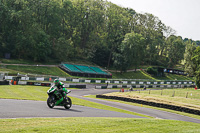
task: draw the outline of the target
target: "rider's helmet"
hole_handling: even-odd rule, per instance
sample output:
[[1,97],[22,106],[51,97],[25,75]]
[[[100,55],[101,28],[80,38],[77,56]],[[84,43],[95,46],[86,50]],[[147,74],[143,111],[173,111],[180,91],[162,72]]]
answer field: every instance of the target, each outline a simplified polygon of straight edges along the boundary
[[54,80],[55,85],[58,85],[59,84],[59,80],[57,79]]

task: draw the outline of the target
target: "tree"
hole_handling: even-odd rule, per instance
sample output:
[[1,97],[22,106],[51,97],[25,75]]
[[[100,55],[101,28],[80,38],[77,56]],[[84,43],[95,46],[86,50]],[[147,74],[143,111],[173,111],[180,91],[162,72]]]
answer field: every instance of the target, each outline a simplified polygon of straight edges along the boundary
[[107,35],[106,42],[108,46],[109,51],[110,53],[108,59],[108,63],[107,67],[109,68],[112,63],[113,52],[114,54],[117,50],[119,46],[123,40],[126,33],[131,32],[128,27],[129,26],[128,21],[127,21],[130,16],[130,15],[125,9],[120,7],[116,5],[111,3],[107,3],[106,13],[105,11],[106,18],[105,25],[106,25],[105,30]]
[[7,42],[8,32],[10,28],[9,29],[10,23],[10,12],[8,8],[5,4],[5,1],[1,0],[0,3],[0,57],[3,56],[3,52],[4,54],[6,50]]
[[182,60],[184,59],[185,45],[181,37],[171,36],[167,39],[168,48],[167,49],[167,56],[169,60],[168,65],[168,67],[172,67],[172,68]]
[[123,70],[126,70],[128,68],[134,66],[136,70],[139,64],[140,66],[144,53],[144,42],[145,40],[142,35],[137,33],[131,32],[126,34],[124,40],[123,39],[121,46],[120,44],[119,50],[121,54],[122,55],[116,54],[115,55],[115,59],[114,57],[115,62],[115,66],[118,65],[122,66],[119,68],[123,68]]
[[115,66],[116,70],[120,70],[121,74],[123,72],[127,72],[126,71],[128,67],[129,62],[128,61],[124,54],[122,53],[114,53],[113,56],[114,64],[114,68]]
[[200,47],[199,46],[197,47],[196,48],[192,57],[192,59],[191,59],[194,65],[195,70],[194,68],[195,71],[194,74],[195,78],[195,82],[197,87],[200,88]]
[[89,60],[96,64],[100,66],[107,67],[107,58],[109,57],[109,53],[110,54],[108,49],[106,45],[102,44],[103,45],[96,45],[94,48],[94,45],[91,49],[91,52],[90,50],[88,57],[89,55]]
[[47,60],[51,53],[51,49],[49,39],[49,35],[46,34],[43,30],[39,29],[37,30],[35,30],[33,34],[36,36],[33,36],[32,41],[31,39],[31,43],[29,47],[31,47],[31,52],[30,50],[29,56],[32,60],[37,61],[47,61]]
[[[5,52],[11,53],[12,57],[17,58],[29,59],[37,61],[42,61],[52,57],[59,61],[64,60],[80,59],[89,60],[97,64],[109,67],[114,63],[117,68],[121,63],[124,71],[125,69],[123,62],[130,62],[127,55],[122,51],[127,47],[122,45],[122,41],[125,39],[127,33],[135,32],[135,37],[141,34],[145,41],[142,44],[143,56],[144,57],[133,61],[136,63],[132,64],[135,68],[140,64],[155,65],[164,63],[170,60],[170,65],[174,65],[182,59],[181,57],[175,61],[169,56],[173,55],[175,57],[176,50],[169,52],[169,48],[179,44],[179,43],[170,42],[170,35],[174,35],[174,30],[164,25],[158,17],[148,13],[142,14],[137,13],[134,9],[128,8],[123,8],[110,2],[101,0],[23,0],[0,0],[0,54],[1,58]],[[118,61],[115,57],[121,58]],[[46,48],[46,52],[42,50]],[[131,55],[133,58],[135,55]]]
[[188,40],[184,43],[186,43],[186,46],[184,56],[184,64],[186,73],[187,73],[191,76],[193,76],[196,70],[196,65],[193,63],[192,58],[194,56],[194,52],[196,48],[196,46],[197,46],[195,42],[192,42],[192,40]]
[[145,49],[146,49],[144,62],[146,62],[146,64],[151,64],[149,65],[158,64],[159,59],[160,60],[162,60],[163,56],[162,57],[162,52],[164,48],[165,40],[164,35],[166,27],[159,19],[159,18],[151,14],[146,13],[144,14],[139,14],[135,15],[135,22],[136,24],[134,28],[134,32],[142,34],[142,35],[145,39],[145,46],[144,44]]
[[68,61],[69,59],[73,59],[73,54],[74,56],[73,51],[73,42],[69,39],[70,40],[65,40],[65,38],[63,37],[61,37],[57,39],[54,46],[54,52],[53,50],[54,54],[54,59],[58,59],[56,60],[61,62],[64,61]]

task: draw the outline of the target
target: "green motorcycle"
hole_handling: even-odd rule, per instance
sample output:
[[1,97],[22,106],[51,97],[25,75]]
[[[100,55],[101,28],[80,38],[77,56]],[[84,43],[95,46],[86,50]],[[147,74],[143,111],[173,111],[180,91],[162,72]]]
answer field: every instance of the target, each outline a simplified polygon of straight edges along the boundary
[[[64,106],[66,110],[67,109],[70,109],[72,105],[72,102],[70,98],[68,96],[67,98],[67,94],[64,98],[61,93],[57,88],[57,87],[53,85],[54,86],[51,86],[49,90],[47,92],[48,96],[49,96],[47,100],[47,104],[49,108],[53,108],[55,106]],[[70,90],[66,93],[69,94],[71,91]]]

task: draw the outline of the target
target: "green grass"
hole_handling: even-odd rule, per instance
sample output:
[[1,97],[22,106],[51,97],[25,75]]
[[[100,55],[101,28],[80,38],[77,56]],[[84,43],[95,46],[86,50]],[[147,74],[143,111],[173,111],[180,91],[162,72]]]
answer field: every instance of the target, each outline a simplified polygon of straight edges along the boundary
[[[28,100],[45,101],[46,101],[48,97],[47,92],[47,91],[49,88],[50,87],[33,86],[29,86],[15,85],[9,86],[3,85],[1,86],[0,87],[0,98],[9,99],[13,99]],[[116,108],[104,105],[93,102],[88,101],[73,97],[69,97],[72,99],[72,103],[77,105],[86,106],[94,108],[107,110],[119,112],[124,113],[141,116],[144,117],[152,118],[152,117],[136,113],[129,111],[128,111],[121,109]]]
[[31,64],[31,65],[36,64],[40,64],[53,65],[58,64],[60,63],[51,59],[50,61],[44,62],[35,62],[31,60],[17,59],[0,59],[1,62],[7,64]]
[[10,71],[9,74],[13,74],[16,75],[17,73],[24,74],[28,74],[28,73],[32,74],[47,75],[57,76],[66,77],[70,77],[70,75],[62,71],[60,68],[56,67],[52,67],[36,66],[19,66],[7,65],[6,67],[2,68],[1,67],[1,72],[4,68],[5,71]]
[[165,74],[168,79],[174,80],[178,79],[179,80],[193,80],[193,77],[183,76],[183,75],[169,74]]
[[151,79],[146,75],[145,75],[140,71],[133,72],[135,71],[131,72],[127,72],[123,73],[117,72],[112,72],[112,78],[115,79]]
[[103,133],[107,132],[122,133],[177,133],[181,133],[185,132],[190,133],[195,133],[200,132],[200,129],[199,124],[187,122],[179,121],[168,120],[150,119],[142,119],[120,118],[29,118],[25,119],[0,119],[0,132],[3,133],[13,132],[18,133],[28,133],[37,132],[41,133],[45,132],[60,133],[68,132],[66,133]]
[[138,91],[126,92],[122,93],[120,92],[105,94],[107,95],[125,97],[137,99],[142,99],[148,101],[163,103],[168,104],[176,105],[200,110],[200,90],[194,90],[194,88],[188,88],[186,89],[170,89],[158,90],[154,90],[148,91],[150,90],[142,91]]
[[183,76],[182,75],[170,74],[165,73],[165,76],[164,77],[160,77],[151,75],[144,71],[133,71],[131,72],[126,72],[122,73],[118,72],[111,72],[112,74],[112,78],[115,79],[142,79],[146,80],[144,79],[153,80],[193,80],[193,77]]
[[7,66],[1,65],[0,66],[0,72],[6,72],[10,75],[12,75],[16,76],[18,73],[23,74],[27,74],[27,73],[20,71],[9,69],[5,67]]
[[[32,64],[38,65],[36,64],[42,65],[40,64],[45,65],[43,64],[48,65],[53,65],[62,63],[57,61],[58,60],[52,60],[52,59],[45,62],[35,62],[31,60],[17,59],[4,59],[0,58],[0,60],[2,63],[9,64],[29,64],[34,65]],[[67,63],[71,63],[87,65],[91,65],[95,66],[95,64],[86,60],[78,59],[79,60],[75,60],[67,61]]]
[[145,71],[141,71],[141,73],[149,78],[149,79],[156,80],[155,78],[154,78],[149,74]]
[[14,99],[29,100],[33,100],[44,101],[46,100],[48,96],[47,93],[46,93],[49,88],[49,87],[32,86],[13,85],[9,86],[11,85],[1,85],[0,88],[0,98],[10,99]]
[[0,59],[1,62],[7,64],[34,64],[34,62],[33,61],[29,61],[18,59],[19,60],[11,59]]

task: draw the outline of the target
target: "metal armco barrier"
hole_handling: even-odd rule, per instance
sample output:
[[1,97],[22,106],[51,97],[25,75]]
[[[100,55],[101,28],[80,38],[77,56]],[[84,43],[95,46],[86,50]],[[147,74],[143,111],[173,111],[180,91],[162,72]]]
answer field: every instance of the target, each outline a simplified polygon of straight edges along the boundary
[[[15,81],[11,83],[17,85],[17,84],[26,85],[26,82],[28,82],[28,85],[48,86],[51,84],[41,83],[38,81],[47,82],[52,82],[57,78],[61,81],[67,82],[82,83],[89,83],[106,84],[108,85],[98,86],[98,85],[94,88],[99,89],[103,89],[120,88],[145,88],[143,87],[150,88],[177,88],[194,87],[195,85],[196,84],[192,81],[183,81],[179,80],[171,81],[167,81],[163,80],[159,81],[151,81],[139,80],[135,79],[135,81],[131,80],[103,80],[85,79],[76,79],[70,78],[52,77],[45,77],[47,78],[41,77],[23,77],[5,76],[5,79],[13,80]],[[76,85],[67,85],[69,89],[70,88],[86,88],[86,84],[85,86]],[[29,80],[36,81],[36,83],[32,82],[32,83],[27,81],[31,81]],[[16,81],[17,78],[17,83]]]
[[191,87],[195,87],[195,85],[107,85],[109,86],[103,85],[105,86],[95,86],[96,89],[105,89],[120,88],[145,88],[143,87],[150,88],[182,88]]
[[[12,84],[15,85],[27,85],[42,86],[51,86],[52,84],[53,83],[48,83],[34,82],[20,81],[12,81]],[[70,88],[79,88],[83,89],[86,88],[86,85],[77,85],[65,84],[65,87]],[[9,85],[9,82],[8,83]]]
[[[79,82],[86,83],[100,83],[117,84],[122,84],[126,85],[130,84],[131,85],[181,85],[194,84],[194,82],[192,81],[180,81],[182,80],[174,81],[141,81],[137,80],[133,81],[129,80],[128,81],[124,80],[102,80],[86,79],[73,79],[57,77],[51,77],[47,78],[41,77],[18,77],[19,80],[28,81],[28,80],[43,81],[52,81],[57,78],[61,81],[65,81],[76,82],[81,83]],[[5,76],[5,79],[10,80],[14,79],[15,78],[17,77],[11,76]]]

